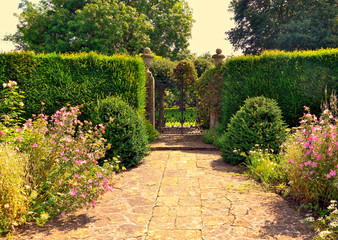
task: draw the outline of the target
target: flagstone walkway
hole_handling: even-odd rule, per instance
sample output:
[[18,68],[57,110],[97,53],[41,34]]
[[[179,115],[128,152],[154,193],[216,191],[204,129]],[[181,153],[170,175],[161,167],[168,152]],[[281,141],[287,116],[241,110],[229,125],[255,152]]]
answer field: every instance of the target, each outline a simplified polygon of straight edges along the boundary
[[[264,191],[261,187],[241,173],[240,168],[224,164],[217,150],[202,150],[201,143],[196,140],[196,144],[182,141],[181,145],[199,146],[198,150],[180,150],[176,143],[175,150],[162,150],[152,151],[151,155],[147,157],[141,165],[124,173],[122,178],[117,182],[115,191],[105,194],[96,207],[88,210],[83,209],[63,218],[55,219],[43,227],[28,227],[17,232],[16,239],[89,239],[97,240],[124,239],[134,239],[138,240],[153,239],[168,239],[187,240],[202,239],[206,240],[223,239],[276,239],[280,240],[293,239],[311,239],[313,233],[306,224],[299,223],[303,217],[278,195]],[[164,144],[157,142],[152,145],[163,148]]]

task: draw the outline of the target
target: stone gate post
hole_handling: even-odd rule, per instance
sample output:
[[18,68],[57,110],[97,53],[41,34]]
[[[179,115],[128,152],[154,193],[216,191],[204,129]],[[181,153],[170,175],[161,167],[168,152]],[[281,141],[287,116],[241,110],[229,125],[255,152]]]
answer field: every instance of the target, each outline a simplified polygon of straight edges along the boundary
[[[217,109],[210,109],[210,129],[215,127],[218,123],[219,125],[219,110]],[[225,57],[222,53],[222,50],[218,48],[216,50],[216,55],[215,53],[212,57],[215,61],[215,67],[219,67],[217,66],[222,62]]]
[[147,118],[153,126],[155,129],[155,82],[154,78],[149,70],[149,69],[151,65],[151,61],[154,56],[149,52],[151,52],[150,48],[146,47],[144,50],[144,53],[140,56],[143,58],[145,66],[146,66],[146,77],[147,75],[146,84],[147,91],[146,104],[146,109],[147,115],[146,113]]

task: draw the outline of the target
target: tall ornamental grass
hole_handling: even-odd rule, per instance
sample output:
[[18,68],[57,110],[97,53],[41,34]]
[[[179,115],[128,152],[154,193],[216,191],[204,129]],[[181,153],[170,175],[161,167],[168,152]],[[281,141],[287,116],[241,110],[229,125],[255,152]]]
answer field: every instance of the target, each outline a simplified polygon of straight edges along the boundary
[[13,226],[17,225],[25,221],[25,215],[28,210],[28,199],[27,192],[25,188],[26,178],[26,169],[28,161],[27,155],[20,153],[15,150],[13,146],[7,145],[0,145],[0,235],[2,231],[7,231],[12,230]]

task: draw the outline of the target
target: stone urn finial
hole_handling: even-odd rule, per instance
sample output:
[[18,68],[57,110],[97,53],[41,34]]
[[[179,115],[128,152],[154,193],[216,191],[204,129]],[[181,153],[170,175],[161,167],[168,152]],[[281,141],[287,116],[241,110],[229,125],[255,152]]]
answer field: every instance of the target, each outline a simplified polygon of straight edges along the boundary
[[216,49],[216,55],[215,53],[212,57],[215,61],[215,65],[216,67],[222,62],[225,57],[222,53],[222,50],[219,48]]
[[147,68],[147,70],[148,72],[151,65],[151,61],[153,57],[154,59],[154,57],[151,53],[151,52],[150,48],[146,47],[144,50],[144,53],[140,56],[142,57]]

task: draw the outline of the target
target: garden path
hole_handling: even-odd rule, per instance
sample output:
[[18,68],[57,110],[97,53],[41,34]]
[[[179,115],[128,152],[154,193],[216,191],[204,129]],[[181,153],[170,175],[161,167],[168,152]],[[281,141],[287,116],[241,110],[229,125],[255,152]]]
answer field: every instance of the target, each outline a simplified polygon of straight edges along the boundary
[[209,145],[203,144],[198,136],[186,137],[162,136],[158,141],[152,144],[153,150],[141,165],[123,173],[123,177],[117,182],[115,190],[104,195],[95,208],[80,210],[63,218],[57,218],[40,228],[32,226],[17,229],[16,239],[89,239],[97,240],[124,239],[134,239],[138,240],[153,239],[170,239],[185,240],[202,239],[206,240],[223,239],[276,239],[280,240],[293,239],[311,239],[313,232],[304,224],[300,223],[302,216],[278,195],[264,191],[259,185],[242,174],[240,168],[225,164],[222,160],[218,151]]

